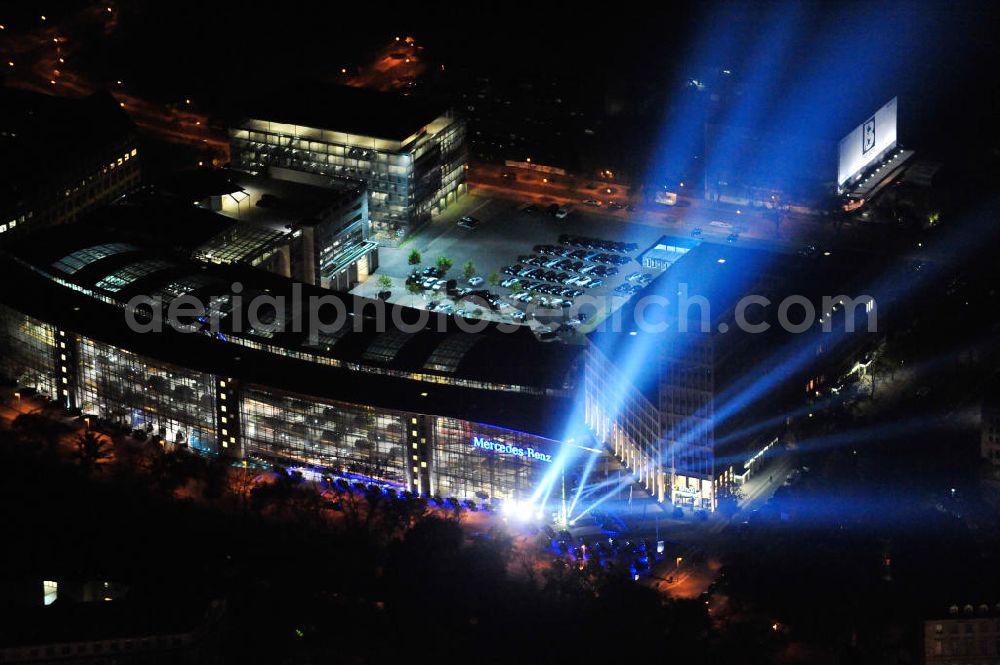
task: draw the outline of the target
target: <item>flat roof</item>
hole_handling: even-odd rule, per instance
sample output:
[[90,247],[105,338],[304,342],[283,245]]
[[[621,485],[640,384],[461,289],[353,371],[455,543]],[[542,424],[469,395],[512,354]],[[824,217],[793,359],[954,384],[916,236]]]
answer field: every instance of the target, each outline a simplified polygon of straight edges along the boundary
[[[660,366],[652,362],[635,362],[636,354],[652,354],[666,344],[694,344],[699,336],[701,309],[696,305],[688,306],[685,318],[690,319],[687,332],[679,331],[680,318],[684,312],[678,306],[682,291],[691,300],[704,298],[709,304],[710,334],[714,334],[716,325],[765,273],[768,266],[779,259],[779,255],[764,251],[668,236],[663,236],[642,257],[663,255],[669,258],[670,267],[663,271],[646,287],[633,296],[616,312],[605,321],[605,330],[600,325],[588,335],[589,341],[614,363],[632,369],[632,384],[657,405]],[[620,320],[621,333],[608,329]]]
[[247,98],[234,103],[239,112],[231,115],[235,118],[250,118],[297,125],[399,141],[405,140],[448,111],[448,105],[388,92],[380,92],[361,88],[320,83],[313,81],[294,81],[263,92],[256,92]]
[[249,222],[277,230],[285,230],[290,223],[306,225],[320,220],[331,210],[360,195],[365,191],[364,183],[348,179],[319,176],[312,177],[313,183],[298,180],[295,174],[278,168],[266,175],[256,175],[233,169],[192,169],[171,174],[157,183],[157,190],[176,198],[184,203],[200,201],[213,196],[221,197],[221,214],[243,222]]
[[271,227],[285,228],[288,223],[306,225],[319,221],[346,201],[353,200],[364,193],[365,187],[363,183],[343,179],[321,178],[327,185],[323,186],[273,177],[255,175],[231,169],[229,175],[233,183],[237,185],[247,198],[238,204],[223,205],[222,213],[240,220],[253,222]]
[[[289,230],[278,224],[266,225],[248,221],[237,221],[230,217],[195,205],[189,199],[161,196],[158,192],[146,190],[131,194],[116,203],[93,211],[72,229],[65,227],[61,228],[59,238],[66,237],[70,245],[85,242],[87,238],[117,238],[130,239],[145,250],[179,250],[202,256],[214,262],[228,262],[250,260],[287,235]],[[63,243],[49,241],[55,247],[65,247]]]
[[[240,282],[244,298],[243,321],[248,321],[246,309],[253,294],[292,295],[293,280],[244,266],[220,266],[197,261],[162,248],[141,247],[116,233],[102,236],[92,227],[87,234],[81,229],[43,244],[28,236],[11,250],[36,270],[16,260],[3,261],[2,276],[21,286],[2,295],[3,302],[23,313],[149,357],[217,375],[237,376],[245,381],[297,393],[384,408],[453,417],[558,438],[571,405],[564,392],[582,348],[543,344],[522,326],[509,333],[490,323],[478,334],[483,340],[473,343],[453,318],[385,303],[390,328],[380,331],[374,309],[375,301],[304,285],[295,285],[306,299],[313,295],[339,299],[350,316],[350,326],[320,338],[312,345],[305,332],[242,333],[239,338],[274,347],[281,353],[251,348],[222,336],[181,334],[165,326],[163,334],[140,334],[129,329],[121,308],[65,286],[38,272],[42,270],[94,291],[110,275],[117,290],[102,294],[122,303],[139,294],[192,294],[207,303],[212,295],[231,294],[231,284]],[[69,275],[54,265],[72,255],[85,265]],[[426,326],[402,332],[396,328],[414,323],[426,316]],[[336,364],[292,357],[285,353],[332,359]],[[531,392],[490,389],[486,385],[528,388]],[[230,316],[221,321],[222,333],[232,333]],[[92,251],[107,245],[117,245],[113,250]]]
[[[752,396],[745,405],[712,426],[716,437],[727,441],[716,450],[718,456],[741,450],[749,442],[772,431],[765,428],[735,438],[727,436],[773,418],[786,413],[789,396],[802,394],[804,375],[816,370],[807,363],[784,362],[808,349],[801,345],[820,340],[785,332],[776,320],[779,301],[789,295],[802,295],[815,303],[817,313],[822,295],[835,296],[844,294],[855,297],[865,292],[857,290],[876,268],[866,256],[838,249],[836,257],[821,256],[804,257],[733,245],[704,242],[688,251],[621,308],[622,333],[597,330],[588,335],[588,341],[614,364],[628,372],[627,380],[655,406],[659,406],[660,352],[666,344],[676,345],[670,357],[682,365],[697,366],[698,359],[684,359],[685,349],[711,340],[714,395],[731,397],[731,391]],[[740,298],[752,294],[764,295],[772,303],[768,308],[751,307],[747,315],[752,322],[769,322],[769,331],[756,334],[738,332],[730,317]],[[696,304],[689,307],[688,333],[678,331],[680,290],[685,287],[689,301],[702,296],[709,304],[709,330],[699,333],[701,311]],[[635,324],[638,317],[652,325],[667,323],[667,328],[656,333]],[[661,298],[665,305],[648,306],[650,296]],[[767,384],[767,390],[744,392],[749,386]],[[817,365],[829,361],[825,355],[817,358]],[[727,332],[719,332],[721,323],[728,325]]]

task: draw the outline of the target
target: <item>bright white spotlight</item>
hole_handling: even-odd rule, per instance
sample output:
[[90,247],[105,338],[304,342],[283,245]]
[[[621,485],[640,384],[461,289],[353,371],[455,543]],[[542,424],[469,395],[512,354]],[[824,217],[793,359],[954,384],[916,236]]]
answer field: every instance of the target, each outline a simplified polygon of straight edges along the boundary
[[502,511],[506,515],[520,521],[527,521],[531,519],[534,511],[532,505],[528,502],[519,502],[513,499],[505,502]]

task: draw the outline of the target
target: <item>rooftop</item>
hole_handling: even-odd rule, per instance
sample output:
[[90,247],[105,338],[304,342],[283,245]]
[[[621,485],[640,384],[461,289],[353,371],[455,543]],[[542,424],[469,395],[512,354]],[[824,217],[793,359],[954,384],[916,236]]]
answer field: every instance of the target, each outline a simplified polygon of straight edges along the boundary
[[[172,174],[158,183],[158,189],[185,202],[202,201],[209,197],[220,196],[222,206],[221,213],[229,217],[283,231],[291,225],[306,225],[321,220],[331,211],[364,191],[364,184],[358,181],[307,174],[299,174],[283,169],[273,169],[268,176],[250,174],[239,170],[223,169],[195,169]],[[302,175],[309,177],[310,182],[297,180]]]
[[258,92],[234,106],[239,112],[236,116],[304,126],[397,141],[402,141],[417,133],[448,110],[446,104],[436,105],[399,94],[304,81],[296,81],[262,93]]
[[[116,204],[99,209],[86,218],[72,234],[74,242],[91,235],[95,238],[126,238],[148,250],[177,251],[200,256],[215,263],[249,261],[258,256],[290,232],[281,225],[265,225],[252,222],[238,222],[230,217],[192,204],[191,200],[160,196],[157,191],[149,190],[132,194]],[[61,233],[71,233],[68,228]]]
[[[523,327],[509,333],[492,324],[475,334],[464,331],[455,319],[303,285],[273,274],[243,266],[206,264],[165,248],[145,245],[142,237],[127,238],[92,226],[73,230],[44,244],[28,237],[12,250],[23,259],[3,261],[3,277],[22,286],[3,296],[5,302],[17,310],[77,332],[161,360],[215,374],[239,377],[248,382],[315,396],[394,409],[460,418],[558,438],[568,409],[564,392],[580,348],[543,344]],[[320,296],[338,300],[348,314],[346,326],[309,340],[304,324],[296,333],[295,317],[285,309],[285,330],[233,331],[232,302],[221,304],[220,334],[181,334],[165,326],[163,334],[139,334],[129,328],[120,306],[136,295],[160,295],[166,302],[182,294],[197,296],[207,305],[211,297],[229,295],[234,282],[242,284],[242,320],[249,321],[248,306],[254,295],[285,296],[291,304],[295,289],[301,288],[301,297]],[[382,327],[375,308],[385,307]],[[75,290],[59,283],[77,284]]]
[[[589,335],[589,341],[628,375],[629,382],[654,405],[659,403],[660,355],[666,345],[672,346],[665,362],[686,362],[685,351],[711,339],[714,391],[718,399],[739,395],[746,398],[746,404],[714,426],[717,438],[784,412],[789,391],[801,394],[803,372],[811,371],[811,364],[790,361],[824,342],[815,335],[796,335],[783,330],[776,319],[779,302],[788,295],[803,295],[815,304],[818,318],[822,295],[858,294],[872,265],[862,256],[840,251],[835,258],[826,256],[804,257],[727,244],[697,243],[686,253],[678,253],[668,269],[626,303],[620,311],[622,333],[597,330]],[[752,294],[765,296],[772,304],[768,307],[750,306],[746,317],[751,323],[766,322],[771,326],[765,333],[740,332],[733,319],[733,309],[743,296]],[[708,304],[708,329],[701,333],[701,308],[694,302],[702,297]],[[657,247],[678,247],[677,239],[666,236],[646,253],[667,251]],[[678,331],[682,318],[687,319],[688,332]],[[684,314],[682,291],[690,304]],[[768,389],[755,390],[765,383]]]

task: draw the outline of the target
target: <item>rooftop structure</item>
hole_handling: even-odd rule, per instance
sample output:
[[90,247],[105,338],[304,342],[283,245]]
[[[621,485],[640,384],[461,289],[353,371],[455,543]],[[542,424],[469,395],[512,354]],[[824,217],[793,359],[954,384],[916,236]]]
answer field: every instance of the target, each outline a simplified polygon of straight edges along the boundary
[[378,266],[377,244],[370,240],[366,189],[362,182],[272,168],[267,176],[232,170],[214,170],[202,169],[175,174],[158,185],[157,193],[165,193],[178,202],[181,210],[191,202],[201,208],[218,212],[240,223],[199,244],[198,256],[213,263],[243,261],[313,285],[346,290],[365,280]]

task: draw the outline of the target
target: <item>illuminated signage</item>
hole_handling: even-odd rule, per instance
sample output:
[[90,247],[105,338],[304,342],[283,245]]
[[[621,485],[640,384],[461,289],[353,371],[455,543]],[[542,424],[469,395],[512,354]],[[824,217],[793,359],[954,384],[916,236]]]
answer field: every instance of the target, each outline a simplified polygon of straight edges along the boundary
[[839,147],[838,185],[843,189],[846,183],[876,161],[887,151],[896,146],[897,140],[897,99],[893,98],[878,110],[873,115],[840,141]]
[[524,448],[499,441],[492,440],[481,436],[474,436],[471,443],[473,447],[490,452],[528,458],[534,460],[550,463],[552,462],[552,456],[548,454],[529,448]]

